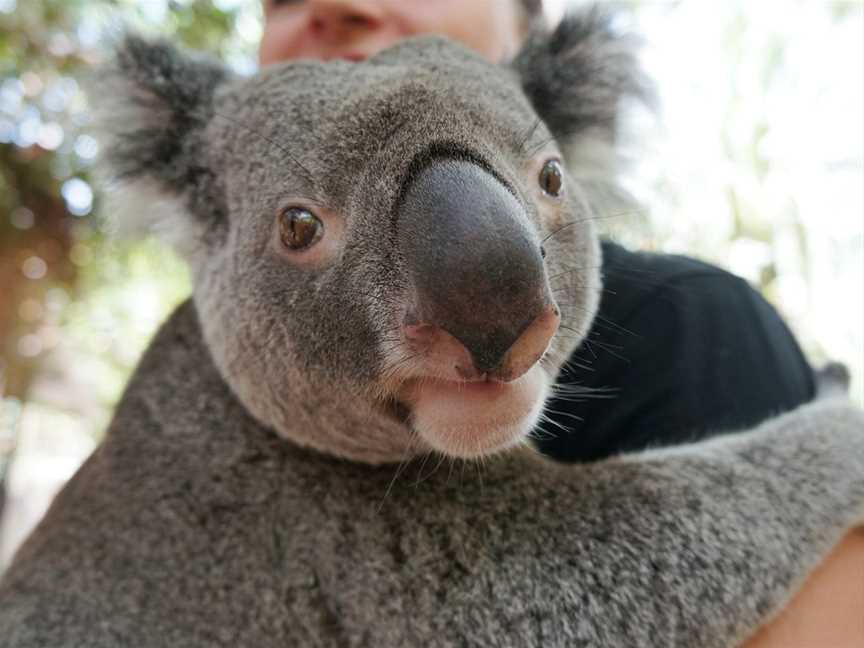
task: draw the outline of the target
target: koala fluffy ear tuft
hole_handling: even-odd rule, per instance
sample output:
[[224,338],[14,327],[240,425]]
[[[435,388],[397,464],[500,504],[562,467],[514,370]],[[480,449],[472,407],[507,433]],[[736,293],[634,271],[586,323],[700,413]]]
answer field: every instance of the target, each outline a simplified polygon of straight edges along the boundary
[[162,41],[149,41],[137,35],[125,35],[110,65],[101,71],[102,80],[93,97],[99,116],[99,124],[108,136],[106,159],[113,175],[119,179],[137,179],[145,176],[157,181],[167,190],[179,193],[188,188],[201,162],[196,146],[202,129],[212,115],[212,101],[215,90],[227,77],[227,71],[219,64],[182,53],[169,43]]
[[614,138],[622,98],[633,97],[650,104],[652,100],[651,86],[640,70],[636,55],[637,43],[633,37],[617,32],[614,26],[614,15],[595,6],[568,14],[553,32],[541,29],[533,31],[511,65],[519,76],[524,92],[553,135],[562,143],[587,135],[611,142]]
[[226,217],[218,176],[211,167],[205,140],[205,128],[214,114],[214,98],[217,88],[230,78],[229,72],[219,63],[179,50],[168,42],[150,40],[127,33],[116,47],[114,57],[97,72],[91,83],[90,93],[96,116],[96,124],[103,147],[101,171],[113,185],[118,183],[123,206],[117,226],[128,233],[149,229],[156,230],[182,252],[190,251],[197,243],[201,232],[212,230],[212,225]]

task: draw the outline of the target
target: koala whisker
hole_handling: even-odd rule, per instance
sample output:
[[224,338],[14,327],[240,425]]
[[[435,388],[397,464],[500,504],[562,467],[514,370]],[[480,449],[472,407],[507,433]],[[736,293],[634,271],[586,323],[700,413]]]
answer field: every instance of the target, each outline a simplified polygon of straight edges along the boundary
[[481,496],[484,491],[483,472],[484,464],[484,459],[483,455],[479,455],[481,456],[476,457],[472,462],[477,471],[478,480]]
[[541,151],[545,147],[551,143],[556,142],[567,142],[572,140],[570,139],[583,133],[584,128],[580,127],[575,129],[562,131],[562,132],[555,135],[550,135],[547,137],[542,139],[525,154],[529,157],[532,157]]
[[382,373],[385,374],[391,374],[395,373],[398,369],[402,368],[406,363],[414,359],[423,355],[423,352],[418,352],[410,355],[405,356],[390,364]]
[[528,143],[542,123],[542,120],[538,117],[527,131],[523,137],[520,137],[518,146],[517,151],[521,154],[525,154],[525,149]]
[[580,134],[583,129],[580,128],[565,130],[558,134],[549,136],[540,140],[527,154],[529,158],[535,155],[550,143],[555,142],[567,142],[573,137]]
[[565,229],[591,221],[604,220],[621,217],[627,213],[617,213],[619,214],[595,215],[570,221],[559,227],[542,239],[541,243],[542,245]]
[[276,141],[232,117],[214,110],[213,115],[229,121],[250,133],[256,135],[281,151],[302,171],[311,188],[317,188],[317,184],[311,171],[304,165],[300,161],[288,148]]
[[577,368],[587,372],[593,373],[597,370],[589,365],[582,362],[571,359],[565,363],[569,366]]
[[556,382],[551,389],[555,392],[578,394],[583,394],[596,391],[606,391],[607,388],[594,387],[578,383],[564,383]]
[[379,338],[383,341],[401,341],[402,339],[401,326],[394,326],[383,330],[378,333]]
[[381,335],[386,336],[393,334],[397,334],[401,333],[402,325],[396,325],[389,328],[384,329],[381,333]]
[[629,359],[618,354],[616,351],[623,351],[624,347],[621,345],[617,345],[603,342],[596,340],[592,343],[597,345],[600,349],[605,351],[611,355],[624,361],[629,363],[631,361]]
[[[528,447],[532,446],[530,440],[535,440],[540,441],[549,439],[553,439],[557,436],[538,427],[534,427],[528,434],[526,439],[522,441],[520,445],[524,447]],[[540,420],[545,420],[541,415]]]
[[465,474],[468,463],[468,460],[463,459],[459,462],[460,464],[459,484],[460,488],[464,488],[465,480]]
[[413,485],[415,491],[421,481],[422,474],[425,467],[430,457],[433,453],[433,449],[429,449],[429,450],[425,452],[422,461],[419,466],[417,472],[417,477]]
[[556,335],[556,339],[573,340],[584,340],[584,337],[577,335],[568,335],[560,334],[560,333]]
[[612,398],[617,395],[617,390],[609,387],[590,387],[587,385],[577,384],[573,385],[564,383],[557,383],[551,387],[553,392],[556,395],[575,397],[586,399],[595,398]]
[[530,157],[536,154],[549,144],[553,142],[568,142],[572,138],[581,134],[584,130],[584,126],[577,126],[571,129],[564,129],[560,132],[554,135],[550,134],[549,136],[542,139],[528,152],[528,156]]
[[[603,316],[598,313],[594,315],[595,319],[592,326],[630,335],[636,337],[641,337],[640,335],[622,326]],[[570,303],[567,308],[572,308],[582,312],[586,312],[586,309],[576,304]],[[557,291],[556,289],[553,289],[552,293],[554,298]]]
[[[559,140],[559,138],[552,136],[543,139],[528,151],[526,153],[527,156],[530,157],[534,156],[546,146],[551,143]],[[559,141],[566,141],[564,138]]]
[[586,337],[586,333],[577,329],[568,326],[561,323],[560,328],[571,332],[582,338]]
[[[573,340],[579,342],[585,342],[584,338],[576,336],[562,335],[557,336],[563,340]],[[584,360],[585,367],[589,367],[593,364],[593,360],[596,359],[596,355],[592,360]]]
[[558,416],[562,416],[573,420],[580,423],[584,422],[584,418],[569,412],[553,409],[547,407],[543,411]]
[[[544,413],[541,413],[539,418],[543,421],[558,428],[562,431],[566,433],[570,433],[573,431],[564,425],[554,420]],[[547,437],[539,437],[542,438],[552,438],[551,434]],[[532,432],[533,435],[533,429]]]
[[434,450],[430,450],[429,455],[436,454],[438,455],[438,462],[429,474],[413,484],[415,489],[424,482],[432,478],[444,464],[445,460],[452,463],[453,459],[445,454]]
[[403,374],[401,370],[412,361],[425,354],[422,352],[418,352],[398,359],[387,366],[381,372],[381,387],[380,392],[383,397],[392,398],[392,392],[394,392],[410,377]]
[[623,266],[609,264],[605,270],[607,274],[617,274],[640,275],[659,276],[658,272],[646,269],[630,268]]
[[[557,369],[560,365],[567,365],[575,367],[587,372],[594,373],[595,369],[591,366],[590,367],[592,361],[588,360],[581,362],[574,359],[573,356],[568,356],[557,351],[556,357],[552,357],[552,353],[548,353],[540,360],[542,361],[550,362],[553,369]],[[565,339],[573,339],[569,336],[559,335],[560,338]]]
[[[571,327],[567,325],[562,322],[559,326],[559,330],[565,330],[570,332],[574,334],[573,336],[568,336],[572,339],[585,340],[587,341],[588,333],[584,331]],[[559,334],[558,337],[568,337]]]
[[433,454],[437,454],[439,458],[435,466],[430,473],[425,476],[422,475],[422,466],[417,480],[414,485],[415,489],[420,485],[435,475],[446,460],[452,464],[453,459],[447,455],[431,449],[427,454],[427,458]]
[[376,509],[376,513],[380,513],[387,499],[400,475],[402,474],[412,460],[419,437],[416,432],[412,429],[410,433],[409,442],[403,458],[399,463],[395,472],[387,487],[383,496]]
[[579,384],[571,384],[557,383],[552,387],[553,393],[586,398],[612,398],[618,395],[618,388],[602,387],[595,387]]
[[578,126],[574,128],[562,130],[561,132],[549,136],[539,141],[528,153],[529,157],[535,155],[547,145],[553,142],[565,142],[569,141],[574,137],[580,135],[584,130],[584,126]]
[[570,268],[548,278],[550,282],[561,277],[580,271],[591,270],[595,269],[601,266],[595,266],[591,267],[568,267]]
[[[566,264],[560,264],[567,269],[567,272],[582,271],[589,271],[597,269],[602,268],[602,264],[596,264],[588,266],[574,266]],[[558,274],[562,275],[566,273],[563,272]]]
[[[595,314],[595,324],[601,325],[621,333],[636,337],[641,337],[640,335],[626,328],[599,314]],[[579,308],[578,306],[574,306],[574,308]]]
[[[625,276],[628,284],[650,288],[657,288],[660,284],[660,274],[655,271],[631,269],[614,266],[608,266],[604,268],[604,274],[607,276],[621,275]],[[675,284],[667,284],[670,288],[665,296],[671,296],[676,287]]]
[[556,229],[541,240],[541,245],[545,244],[548,240],[552,238],[567,228],[575,226],[585,222],[584,218],[579,220],[568,222]]
[[589,340],[586,334],[582,339],[582,343],[585,347],[587,351],[591,354],[593,359],[596,360],[598,357],[593,347],[592,341]]
[[403,117],[384,134],[380,139],[377,149],[376,156],[380,156],[386,145],[390,142],[397,132],[398,132],[407,124],[411,122],[411,116],[409,115]]
[[[583,341],[582,338],[578,337],[574,335],[562,335],[558,334],[557,339],[564,340],[573,340],[574,342],[578,342]],[[585,362],[589,362],[591,361],[587,361]]]
[[593,394],[577,395],[564,394],[560,395],[556,395],[555,399],[562,402],[578,404],[593,400],[608,399],[613,399],[617,397],[617,394],[611,395],[597,395]]

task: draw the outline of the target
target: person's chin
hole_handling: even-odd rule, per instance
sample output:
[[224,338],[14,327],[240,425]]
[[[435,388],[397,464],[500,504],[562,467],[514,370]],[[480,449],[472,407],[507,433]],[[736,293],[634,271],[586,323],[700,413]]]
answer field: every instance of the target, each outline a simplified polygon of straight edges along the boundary
[[527,438],[539,419],[548,393],[549,383],[545,371],[537,364],[518,379],[509,383],[491,382],[457,382],[432,379],[413,380],[403,389],[402,400],[409,408],[412,427],[432,449],[451,457],[474,458],[496,453],[519,444]]

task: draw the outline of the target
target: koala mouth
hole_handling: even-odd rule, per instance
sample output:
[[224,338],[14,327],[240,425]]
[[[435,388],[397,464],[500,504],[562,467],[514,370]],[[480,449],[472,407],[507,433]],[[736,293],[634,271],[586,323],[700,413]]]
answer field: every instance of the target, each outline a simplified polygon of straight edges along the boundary
[[524,442],[540,417],[549,388],[549,381],[545,371],[537,364],[516,380],[509,382],[463,382],[435,379],[414,379],[407,382],[400,391],[400,402],[404,403],[409,423],[423,441],[433,449],[450,457],[473,458],[493,454]]

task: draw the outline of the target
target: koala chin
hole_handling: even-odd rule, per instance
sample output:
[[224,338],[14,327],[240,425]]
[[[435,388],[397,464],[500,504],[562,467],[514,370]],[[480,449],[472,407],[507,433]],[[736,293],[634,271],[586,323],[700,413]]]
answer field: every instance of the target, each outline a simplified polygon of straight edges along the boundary
[[414,429],[427,444],[444,455],[465,458],[476,458],[507,449],[524,441],[540,418],[549,389],[549,380],[544,370],[538,364],[512,383],[462,383],[439,381],[418,382],[406,389],[405,400],[412,412],[411,421]]

